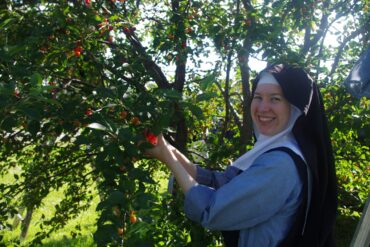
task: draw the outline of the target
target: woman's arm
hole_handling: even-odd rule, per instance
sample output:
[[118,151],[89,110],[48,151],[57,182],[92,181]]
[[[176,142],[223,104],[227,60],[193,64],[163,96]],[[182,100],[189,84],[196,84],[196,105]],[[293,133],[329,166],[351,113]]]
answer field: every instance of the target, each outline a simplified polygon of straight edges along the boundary
[[147,154],[152,157],[157,159],[163,163],[171,170],[174,175],[176,180],[185,194],[191,187],[197,184],[194,178],[196,175],[196,168],[188,159],[165,140],[161,133],[158,137],[158,144],[154,147],[146,151]]
[[196,179],[197,171],[196,165],[195,165],[183,154],[177,149],[174,147],[172,147],[172,151],[175,156],[181,164],[193,179]]
[[301,196],[302,184],[293,159],[287,154],[280,151],[276,151],[260,155],[250,168],[234,178],[217,190],[207,186],[197,185],[191,188],[185,196],[185,202],[184,207],[186,215],[191,219],[202,224],[205,227],[215,230],[232,230],[243,229],[253,227],[267,221],[279,213],[283,219],[292,216],[302,200]]
[[[177,149],[170,144],[160,134],[158,141],[159,139],[157,146],[152,150],[148,151],[148,154],[166,164],[172,163],[174,159],[182,165],[188,175],[194,180],[198,183],[206,185],[216,189],[227,183],[234,177],[240,173],[240,169],[231,166],[226,169],[226,171],[221,172],[217,171],[213,171],[203,168],[199,167],[191,162],[188,158]],[[163,148],[170,152],[170,154],[163,155],[165,151],[158,151]],[[156,155],[149,154],[149,152],[156,152]],[[172,161],[168,160],[163,159],[171,159]],[[172,159],[168,157],[173,156]],[[171,171],[173,170],[169,167]]]

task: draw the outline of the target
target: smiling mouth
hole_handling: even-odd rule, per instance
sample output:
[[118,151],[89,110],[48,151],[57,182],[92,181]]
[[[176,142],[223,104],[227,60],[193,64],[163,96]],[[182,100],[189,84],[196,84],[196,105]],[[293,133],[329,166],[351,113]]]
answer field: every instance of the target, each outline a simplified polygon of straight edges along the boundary
[[261,123],[267,123],[272,121],[276,118],[274,117],[263,117],[259,116],[258,118]]

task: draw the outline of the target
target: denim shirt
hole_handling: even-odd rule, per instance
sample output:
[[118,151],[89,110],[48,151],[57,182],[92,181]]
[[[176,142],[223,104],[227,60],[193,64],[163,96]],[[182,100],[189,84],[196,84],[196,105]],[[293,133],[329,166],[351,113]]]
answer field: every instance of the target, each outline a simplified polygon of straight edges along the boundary
[[240,230],[238,247],[274,247],[285,237],[293,223],[295,214],[302,200],[302,186],[297,169],[292,158],[287,153],[280,151],[272,151],[259,156],[250,168],[240,173],[240,169],[230,166],[223,172],[216,172],[197,167],[197,185],[193,186],[185,195],[184,209],[188,218],[199,223],[208,229],[221,231]]

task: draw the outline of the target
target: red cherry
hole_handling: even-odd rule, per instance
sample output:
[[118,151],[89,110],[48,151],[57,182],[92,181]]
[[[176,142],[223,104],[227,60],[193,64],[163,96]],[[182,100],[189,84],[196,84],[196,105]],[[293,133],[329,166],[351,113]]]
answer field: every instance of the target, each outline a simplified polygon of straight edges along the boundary
[[132,223],[136,223],[137,221],[136,212],[135,211],[131,211],[130,214],[130,222]]
[[131,32],[130,28],[126,27],[125,28],[124,26],[123,31],[125,34],[130,34]]
[[156,137],[153,133],[150,132],[146,134],[146,140],[152,144],[153,145],[157,145],[158,141],[157,135]]
[[91,0],[85,0],[86,5],[87,4],[90,4],[91,2]]
[[78,45],[74,48],[74,52],[75,56],[79,57],[80,55],[81,57],[81,53],[83,49],[80,45]]
[[141,123],[139,118],[138,117],[134,117],[131,119],[131,123],[134,125],[139,125]]
[[14,94],[14,95],[16,98],[20,98],[21,96],[21,94],[19,90],[17,89],[15,89]]
[[39,50],[40,53],[47,53],[47,47],[41,47]]
[[93,114],[93,110],[90,108],[89,108],[85,111],[85,115],[90,116]]
[[184,42],[180,45],[183,46],[181,47],[185,49],[187,45],[186,46],[186,42]]
[[119,115],[120,119],[122,119],[123,120],[127,118],[128,112],[126,111],[122,111],[122,113],[121,111]]

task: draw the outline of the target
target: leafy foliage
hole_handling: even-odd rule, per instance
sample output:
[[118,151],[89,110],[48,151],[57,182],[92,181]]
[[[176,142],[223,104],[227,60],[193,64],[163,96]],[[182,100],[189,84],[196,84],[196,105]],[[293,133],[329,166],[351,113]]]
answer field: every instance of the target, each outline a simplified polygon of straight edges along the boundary
[[[39,207],[50,191],[64,189],[64,198],[58,203],[53,217],[40,219],[42,229],[32,241],[35,246],[90,205],[94,186],[98,186],[100,201],[97,208],[99,216],[94,239],[98,246],[216,246],[221,236],[203,229],[187,220],[182,213],[182,196],[176,189],[173,195],[161,194],[154,174],[163,167],[145,158],[142,151],[151,146],[144,136],[149,130],[155,134],[164,132],[169,140],[198,163],[213,168],[221,168],[247,150],[252,141],[252,127],[249,115],[250,83],[255,74],[253,67],[257,57],[272,63],[283,61],[300,64],[308,68],[321,87],[329,114],[329,120],[337,162],[342,214],[358,215],[369,190],[369,122],[369,99],[357,100],[348,95],[340,85],[356,59],[366,47],[369,37],[369,22],[368,1],[295,1],[187,1],[183,0],[161,1],[104,0],[28,1],[3,1],[0,5],[0,152],[0,177],[13,177],[0,182],[0,228],[0,237],[11,228],[9,221],[19,210],[21,206],[31,210]],[[337,33],[338,45],[326,44],[325,39],[340,21],[344,31]]]

